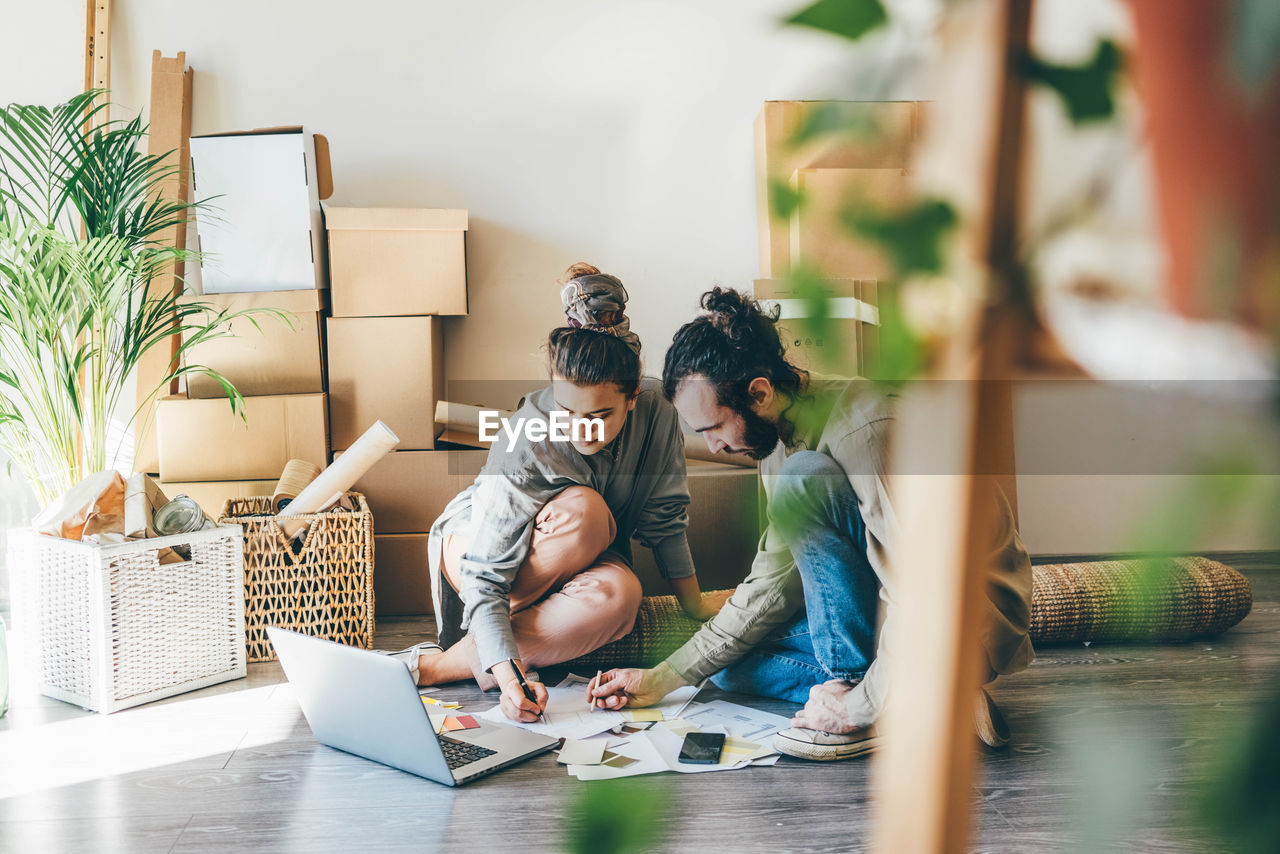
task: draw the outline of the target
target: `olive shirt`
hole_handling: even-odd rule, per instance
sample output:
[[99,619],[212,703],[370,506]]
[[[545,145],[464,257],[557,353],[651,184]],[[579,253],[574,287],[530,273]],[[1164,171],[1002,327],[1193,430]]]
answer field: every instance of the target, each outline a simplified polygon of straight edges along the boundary
[[[567,442],[529,441],[522,432],[513,449],[507,451],[507,436],[501,430],[476,481],[448,504],[430,532],[429,555],[436,614],[440,614],[440,562],[445,535],[466,535],[468,545],[459,565],[464,628],[474,636],[481,664],[486,671],[499,662],[520,657],[511,632],[509,593],[516,575],[529,550],[536,516],[543,506],[565,488],[581,484],[600,493],[618,525],[616,538],[600,559],[631,565],[631,540],[633,536],[653,551],[655,562],[666,579],[677,579],[695,574],[686,534],[689,502],[682,429],[675,408],[665,399],[656,380],[645,378],[619,435],[595,454],[585,457]],[[549,422],[551,412],[558,410],[550,385],[530,395],[511,420],[532,419]]]
[[[887,487],[887,442],[893,418],[890,399],[877,392],[869,381],[814,377],[807,395],[795,405],[797,429],[789,445],[781,443],[759,464],[760,480],[767,501],[789,453],[812,449],[830,456],[847,473],[867,534],[867,558],[880,583],[881,615],[877,656],[851,695],[852,725],[865,726],[875,722],[883,708],[887,689],[883,663],[887,623],[894,617],[898,581],[894,566],[900,532]],[[766,529],[748,575],[736,589],[722,610],[664,663],[683,679],[694,684],[738,660],[775,628],[789,622],[804,606],[801,578],[791,555],[772,525]],[[1035,656],[1029,637],[1032,577],[1030,559],[1016,531],[1008,503],[1000,495],[997,530],[987,571],[990,627],[981,640],[991,675],[1015,672],[1026,667]]]

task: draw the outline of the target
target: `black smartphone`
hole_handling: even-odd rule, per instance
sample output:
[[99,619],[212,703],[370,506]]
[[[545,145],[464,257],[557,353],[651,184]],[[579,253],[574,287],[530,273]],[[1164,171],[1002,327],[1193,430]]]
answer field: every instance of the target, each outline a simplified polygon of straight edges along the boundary
[[686,734],[678,758],[679,762],[687,764],[716,764],[719,760],[726,736],[720,733],[691,732]]

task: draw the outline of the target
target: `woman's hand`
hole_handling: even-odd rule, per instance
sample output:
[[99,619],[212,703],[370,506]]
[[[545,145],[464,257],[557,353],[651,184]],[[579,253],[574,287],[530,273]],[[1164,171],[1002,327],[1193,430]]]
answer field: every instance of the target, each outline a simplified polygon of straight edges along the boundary
[[705,622],[716,615],[733,591],[717,591],[711,594],[702,594],[696,574],[685,578],[671,579],[670,584],[686,614],[694,619]]
[[540,714],[548,702],[548,691],[543,683],[526,679],[526,683],[534,695],[536,702],[531,702],[525,695],[518,681],[513,678],[503,684],[501,690],[500,706],[503,713],[508,719],[524,722],[537,722]]
[[697,602],[682,603],[687,614],[693,618],[704,622],[715,617],[723,607],[732,594],[733,590],[722,590],[702,594]]
[[642,707],[656,704],[672,691],[687,683],[663,663],[653,669],[636,669],[632,668],[614,669],[603,673],[598,685],[594,678],[588,686],[588,702],[594,702],[596,707],[611,710],[618,710],[627,706]]

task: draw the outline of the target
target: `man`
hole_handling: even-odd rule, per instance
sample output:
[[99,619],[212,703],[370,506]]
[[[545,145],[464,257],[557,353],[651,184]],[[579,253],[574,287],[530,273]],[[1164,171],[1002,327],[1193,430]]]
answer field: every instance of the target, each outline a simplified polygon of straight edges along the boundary
[[[768,504],[768,526],[750,572],[716,616],[675,653],[652,670],[616,669],[590,691],[607,708],[652,704],[677,687],[711,676],[718,687],[805,703],[789,729],[775,736],[774,747],[784,754],[818,760],[844,759],[867,752],[877,744],[873,726],[884,705],[888,687],[883,660],[885,625],[895,617],[897,524],[887,487],[886,448],[892,417],[891,401],[865,381],[817,378],[789,363],[771,316],[750,297],[717,287],[702,296],[703,314],[680,329],[665,357],[663,387],[684,420],[703,435],[712,451],[742,451],[760,460],[760,476]],[[982,637],[987,681],[1025,668],[1035,656],[1029,638],[1032,566],[1012,522],[1008,502],[1000,495],[997,530],[987,571],[988,627]],[[999,747],[1008,741],[1008,729],[990,696],[982,689],[975,703],[975,725],[984,743]],[[885,602],[878,626],[877,602]]]

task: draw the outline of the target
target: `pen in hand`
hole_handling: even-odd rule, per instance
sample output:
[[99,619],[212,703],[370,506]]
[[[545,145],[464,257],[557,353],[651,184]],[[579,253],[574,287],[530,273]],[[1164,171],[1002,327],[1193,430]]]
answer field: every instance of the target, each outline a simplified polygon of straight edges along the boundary
[[590,682],[588,692],[589,696],[588,703],[592,711],[598,710],[600,701],[594,695],[593,691],[600,686],[602,677],[602,670],[598,670],[597,675],[591,684]]
[[[524,674],[514,659],[509,659],[508,662],[514,672],[525,697],[537,707],[537,701],[535,696],[528,684]],[[542,711],[538,711],[537,716],[540,722],[544,724],[547,723]]]

